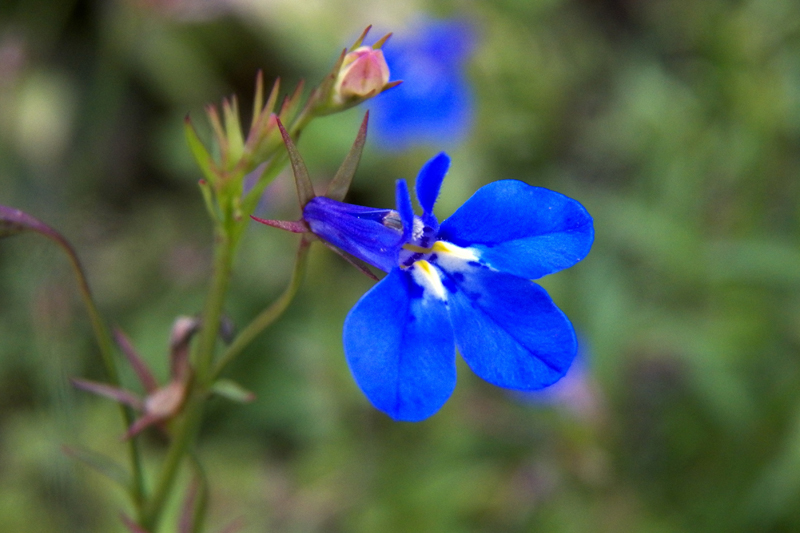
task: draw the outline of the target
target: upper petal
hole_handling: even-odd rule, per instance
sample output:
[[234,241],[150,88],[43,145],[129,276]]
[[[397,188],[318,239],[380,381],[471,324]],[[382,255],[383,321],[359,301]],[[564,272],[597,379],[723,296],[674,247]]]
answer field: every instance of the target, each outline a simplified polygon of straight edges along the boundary
[[427,162],[421,169],[417,177],[415,188],[418,200],[423,210],[423,221],[432,227],[436,224],[436,220],[433,216],[433,207],[437,199],[442,182],[446,174],[450,164],[450,158],[446,153],[442,152]]
[[459,268],[453,267],[459,263],[451,259],[445,271],[449,307],[458,347],[463,357],[474,372],[487,381],[501,387],[522,390],[535,390],[553,384],[566,373],[576,354],[577,343],[573,328],[566,316],[557,308],[544,289],[532,281],[497,271],[476,262],[463,262]]
[[344,346],[349,366],[359,386],[375,407],[397,420],[418,421],[431,416],[446,402],[455,387],[456,375],[454,339],[445,301],[438,295],[416,281],[414,272],[396,268],[366,294],[349,313],[344,326]]
[[498,270],[533,279],[567,268],[584,258],[589,251],[594,238],[592,218],[580,203],[561,194],[547,189],[531,186],[517,180],[503,180],[492,183],[481,188],[449,218],[442,222],[438,237],[463,247],[472,247],[479,251],[481,260]]

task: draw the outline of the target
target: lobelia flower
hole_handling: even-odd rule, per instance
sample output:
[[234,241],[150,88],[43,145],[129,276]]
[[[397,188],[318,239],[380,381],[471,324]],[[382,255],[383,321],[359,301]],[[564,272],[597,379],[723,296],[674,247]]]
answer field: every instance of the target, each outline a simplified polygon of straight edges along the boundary
[[573,326],[541,287],[532,280],[571,266],[586,257],[594,238],[592,219],[580,203],[558,193],[514,180],[502,180],[482,187],[451,216],[439,224],[432,211],[450,160],[443,152],[427,162],[418,175],[415,193],[424,214],[415,216],[405,180],[396,182],[397,210],[376,209],[343,203],[327,197],[312,197],[303,207],[303,218],[311,232],[336,247],[388,273],[352,309],[346,319],[343,336],[346,358],[356,381],[373,405],[396,420],[420,421],[436,413],[452,394],[456,381],[456,346],[471,369],[487,382],[512,390],[537,390],[555,383],[566,373],[576,354],[577,344]]
[[466,21],[452,20],[425,21],[415,25],[416,30],[413,34],[397,37],[383,49],[385,58],[394,78],[404,80],[401,85],[376,97],[369,105],[373,112],[376,137],[382,148],[394,151],[401,151],[416,144],[433,143],[454,145],[462,141],[468,133],[472,120],[472,98],[464,66],[473,46],[473,28]]

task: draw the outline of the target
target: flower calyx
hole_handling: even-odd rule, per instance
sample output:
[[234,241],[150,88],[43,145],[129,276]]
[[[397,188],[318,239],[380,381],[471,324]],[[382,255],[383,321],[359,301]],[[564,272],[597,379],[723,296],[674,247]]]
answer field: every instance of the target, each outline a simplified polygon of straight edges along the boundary
[[[298,201],[303,217],[295,221],[286,221],[260,218],[251,215],[252,219],[263,224],[294,233],[302,233],[305,239],[316,239],[320,235],[315,231],[317,206],[329,203],[345,206],[342,202],[348,191],[362,154],[367,135],[369,112],[366,112],[355,140],[347,156],[328,185],[324,194],[320,196],[315,193],[307,168],[294,143],[279,119],[278,125],[289,155],[298,195]],[[328,240],[322,238],[321,241],[370,278],[377,279],[360,260],[345,253]]]

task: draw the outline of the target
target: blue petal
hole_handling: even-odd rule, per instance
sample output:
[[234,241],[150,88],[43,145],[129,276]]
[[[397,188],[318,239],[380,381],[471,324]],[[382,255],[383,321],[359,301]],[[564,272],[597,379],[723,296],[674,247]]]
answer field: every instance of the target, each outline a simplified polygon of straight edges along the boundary
[[415,24],[413,33],[403,35],[397,34],[382,48],[393,79],[402,79],[403,83],[389,91],[385,91],[370,101],[373,138],[385,150],[400,151],[419,144],[454,145],[461,143],[468,134],[473,121],[473,95],[464,68],[476,38],[474,28],[465,21],[422,21]]
[[584,258],[589,251],[594,238],[592,218],[580,203],[561,194],[542,188],[530,186],[517,180],[501,180],[482,187],[450,217],[441,224],[439,238],[464,247],[471,247],[479,251],[481,260],[498,270],[531,279],[535,279],[571,266]]
[[472,264],[459,272],[445,272],[449,279],[446,285],[451,290],[448,299],[452,322],[455,329],[456,343],[464,359],[476,374],[485,380],[500,387],[521,390],[536,390],[552,384],[557,381],[566,373],[576,354],[577,343],[573,328],[566,316],[557,308],[543,288],[529,280],[495,271],[485,266]]
[[413,229],[413,223],[414,217],[413,208],[407,184],[405,180],[397,180],[396,185],[396,205],[399,213],[403,228],[402,239],[403,244],[410,239]]
[[349,204],[323,197],[314,197],[304,206],[303,215],[312,232],[334,246],[376,267],[388,272],[397,265],[398,252],[404,241],[401,240],[402,232],[397,226],[397,212],[386,209],[376,209]]
[[442,152],[427,162],[421,169],[417,177],[416,184],[416,194],[419,202],[423,210],[423,222],[430,226],[432,221],[435,226],[437,220],[432,216],[433,208],[439,193],[442,182],[446,174],[450,164],[450,158],[446,153]]
[[431,416],[446,402],[455,387],[456,377],[454,338],[444,301],[431,295],[415,282],[409,273],[398,268],[392,271],[363,297],[349,313],[344,326],[344,346],[349,366],[359,386],[375,407],[397,420],[418,421]]

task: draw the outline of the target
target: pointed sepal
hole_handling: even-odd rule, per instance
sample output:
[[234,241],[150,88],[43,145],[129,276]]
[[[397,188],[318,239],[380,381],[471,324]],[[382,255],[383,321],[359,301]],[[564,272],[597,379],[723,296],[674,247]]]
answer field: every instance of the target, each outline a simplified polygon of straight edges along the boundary
[[347,156],[330,182],[326,191],[325,196],[334,200],[343,201],[348,191],[354,175],[359,164],[367,136],[367,131],[369,116],[369,110],[365,114],[355,140]]
[[191,152],[194,158],[207,180],[215,184],[219,178],[213,159],[203,143],[200,139],[188,113],[184,119],[184,133]]
[[296,221],[286,221],[260,218],[252,215],[250,218],[260,223],[294,233],[308,233],[310,230],[306,222],[302,220]]
[[280,119],[278,119],[277,124],[279,128],[290,159],[298,195],[298,198],[301,209],[305,206],[308,201],[315,197],[313,186],[306,166],[289,133],[288,133]]

